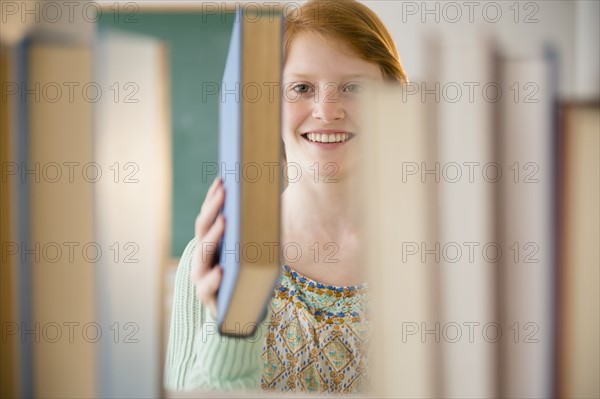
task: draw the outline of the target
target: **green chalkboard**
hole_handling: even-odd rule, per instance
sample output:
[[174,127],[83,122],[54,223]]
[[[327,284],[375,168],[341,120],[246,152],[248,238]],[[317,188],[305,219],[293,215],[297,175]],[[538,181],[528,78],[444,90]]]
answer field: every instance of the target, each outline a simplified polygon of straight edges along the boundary
[[99,20],[98,27],[102,30],[114,30],[136,33],[157,38],[166,44],[169,50],[170,68],[173,164],[172,227],[171,256],[180,257],[185,246],[194,235],[194,222],[208,188],[216,174],[211,168],[218,164],[218,95],[211,94],[221,83],[230,38],[233,25],[234,15],[215,13],[208,15],[197,12],[140,12],[128,16],[116,15],[106,9]]

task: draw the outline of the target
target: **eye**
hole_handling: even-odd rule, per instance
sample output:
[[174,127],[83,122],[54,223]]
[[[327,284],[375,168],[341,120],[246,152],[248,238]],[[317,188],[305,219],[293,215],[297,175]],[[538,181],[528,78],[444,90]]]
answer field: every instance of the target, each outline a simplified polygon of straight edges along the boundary
[[352,93],[360,93],[364,91],[365,89],[365,87],[363,85],[355,83],[351,83],[347,85],[346,85],[344,89],[344,91]]
[[310,87],[308,84],[304,83],[299,83],[294,85],[290,88],[294,91],[298,93],[306,93],[310,91]]

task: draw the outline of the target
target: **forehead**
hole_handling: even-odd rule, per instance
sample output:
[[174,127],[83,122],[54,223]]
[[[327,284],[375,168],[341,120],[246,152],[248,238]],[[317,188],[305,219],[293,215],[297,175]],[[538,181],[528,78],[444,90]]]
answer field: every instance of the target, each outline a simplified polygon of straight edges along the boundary
[[332,37],[323,37],[314,33],[300,33],[293,39],[289,47],[283,72],[284,78],[303,77],[309,78],[350,76],[362,76],[372,79],[381,79],[381,72],[379,66],[375,63],[369,62],[359,57],[345,41]]

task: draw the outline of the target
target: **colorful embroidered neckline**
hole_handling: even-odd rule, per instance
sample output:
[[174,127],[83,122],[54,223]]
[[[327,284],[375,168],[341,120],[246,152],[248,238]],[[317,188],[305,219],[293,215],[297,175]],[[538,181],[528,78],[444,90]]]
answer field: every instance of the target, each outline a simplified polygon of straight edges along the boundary
[[334,292],[345,293],[359,293],[368,290],[368,284],[364,283],[359,285],[347,286],[338,286],[323,284],[315,281],[307,277],[300,274],[287,265],[283,265],[283,274],[288,275],[297,285],[310,291],[317,289],[326,290]]
[[281,278],[276,289],[276,298],[293,301],[297,308],[305,308],[319,321],[339,324],[348,321],[356,322],[367,316],[367,297],[368,287],[367,283],[353,286],[335,286],[320,283],[298,273],[286,265],[283,265]]

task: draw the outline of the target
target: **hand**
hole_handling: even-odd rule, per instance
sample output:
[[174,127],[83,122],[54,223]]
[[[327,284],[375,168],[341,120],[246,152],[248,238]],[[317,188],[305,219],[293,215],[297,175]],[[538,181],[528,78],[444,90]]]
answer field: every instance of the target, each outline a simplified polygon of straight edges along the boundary
[[195,222],[195,234],[197,242],[193,255],[190,277],[196,288],[196,294],[198,298],[209,310],[215,320],[217,313],[217,298],[216,294],[222,280],[222,269],[217,259],[215,259],[219,243],[224,233],[225,225],[224,215],[219,215],[219,211],[223,206],[225,195],[221,180],[218,176],[209,189]]

